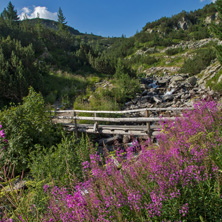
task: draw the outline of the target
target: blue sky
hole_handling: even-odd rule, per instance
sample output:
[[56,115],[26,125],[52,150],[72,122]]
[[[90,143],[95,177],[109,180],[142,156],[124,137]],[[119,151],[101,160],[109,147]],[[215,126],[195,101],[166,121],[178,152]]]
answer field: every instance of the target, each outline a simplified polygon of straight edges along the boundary
[[[92,33],[98,35],[114,37],[120,36],[123,34],[128,37],[134,35],[137,31],[141,31],[147,22],[153,21],[165,16],[169,17],[178,13],[183,10],[188,11],[201,8],[205,5],[210,3],[214,0],[68,0],[12,0],[12,3],[20,16],[26,13],[31,18],[36,17],[37,12],[42,17],[57,20],[57,13],[60,6],[69,25],[82,32]],[[0,0],[0,13],[8,4],[9,0]]]

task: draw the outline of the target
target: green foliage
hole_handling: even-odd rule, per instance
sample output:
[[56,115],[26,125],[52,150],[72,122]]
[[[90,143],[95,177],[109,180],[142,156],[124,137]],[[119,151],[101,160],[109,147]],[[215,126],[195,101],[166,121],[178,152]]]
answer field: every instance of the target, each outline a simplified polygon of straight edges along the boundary
[[38,180],[54,178],[52,179],[56,181],[65,184],[69,176],[75,174],[79,179],[82,178],[81,160],[78,152],[80,152],[79,147],[74,135],[62,138],[61,143],[55,145],[49,148],[49,149],[38,146],[36,148],[30,155],[30,165],[29,163],[30,172],[34,178]]
[[59,32],[64,31],[66,30],[66,26],[64,26],[68,23],[64,20],[66,20],[65,16],[63,14],[61,7],[59,7],[58,18],[58,24]]
[[14,7],[11,2],[11,0],[8,4],[7,8],[3,10],[2,14],[1,15],[2,18],[6,23],[9,27],[13,27],[15,24],[15,22],[19,20],[19,18],[17,14],[17,12],[14,8]]
[[[190,40],[194,38],[195,39],[201,39],[209,37],[208,28],[207,29],[204,19],[205,21],[206,16],[210,16],[215,15],[216,11],[216,10],[213,3],[208,5],[207,5],[202,9],[197,10],[188,12],[183,11],[180,13],[169,18],[167,17],[163,17],[160,19],[153,22],[147,23],[143,29],[142,33],[146,33],[147,30],[152,30],[152,34],[153,34],[158,31],[162,33],[162,35],[163,33],[165,38],[170,37],[172,37],[172,39]],[[179,29],[178,22],[181,21],[185,21],[188,25],[188,30],[185,30]]]
[[159,61],[155,56],[143,55],[133,55],[129,60],[128,62],[127,60],[127,64],[141,64],[152,65],[158,62]]
[[59,131],[56,131],[50,119],[49,113],[46,112],[44,105],[44,101],[42,96],[34,91],[32,87],[29,90],[29,95],[23,99],[23,104],[16,106],[12,106],[8,109],[6,109],[0,113],[0,118],[1,122],[4,127],[9,143],[9,145],[3,157],[3,161],[5,164],[9,162],[13,165],[15,165],[16,172],[20,172],[28,169],[29,155],[32,151],[36,149],[36,144],[47,147],[50,147],[60,139]]
[[56,101],[58,100],[62,101],[64,105],[71,102],[75,100],[76,96],[79,95],[80,92],[84,92],[84,88],[86,88],[88,83],[86,79],[83,77],[79,75],[75,75],[71,73],[59,71],[55,73],[53,72],[52,72],[48,75],[44,77],[45,87],[43,91],[43,93],[46,103],[48,103],[52,104]]
[[13,4],[12,6],[11,0],[8,4],[6,11],[5,18],[6,19],[8,19],[14,21],[18,21],[19,19],[18,14],[17,16],[17,11],[15,10]]
[[88,89],[86,93],[86,95],[82,95],[77,97],[74,104],[74,109],[78,109],[87,110],[87,109],[92,110],[119,110],[120,108],[120,104],[118,104],[116,99],[115,96],[114,94],[113,96],[113,91],[110,89],[97,88],[95,92],[92,92],[92,91]]
[[179,53],[182,53],[183,51],[182,47],[178,47],[180,48],[173,48],[167,49],[165,53],[170,56],[175,55]]
[[27,95],[29,86],[33,86],[37,91],[42,89],[43,85],[42,76],[45,75],[44,65],[36,62],[35,59],[35,54],[32,45],[26,46],[28,47],[23,47],[19,41],[13,40],[9,37],[5,39],[4,38],[0,39],[0,83],[1,87],[0,92],[0,97],[3,99],[7,99],[10,101],[17,101],[15,102],[21,101],[22,98]]
[[190,75],[194,75],[199,73],[208,66],[209,66],[212,60],[216,58],[215,52],[213,49],[209,48],[205,49],[201,49],[197,51],[196,55],[193,56],[193,58],[186,59],[183,65],[180,70],[181,73],[189,73]]
[[205,38],[209,38],[210,37],[209,28],[204,25],[202,26],[197,25],[193,26],[188,30],[193,33],[190,34],[190,38],[192,38],[196,40],[200,40]]
[[[215,7],[218,13],[218,15],[220,19],[219,24],[217,24],[213,23],[211,26],[211,31],[214,35],[216,37],[220,40],[222,40],[222,25],[221,21],[222,17],[222,0],[217,0],[215,4]],[[222,64],[222,46],[220,45],[218,45],[214,48],[216,48],[217,56],[218,59],[221,64]]]
[[126,100],[134,97],[137,92],[139,92],[140,88],[139,80],[135,78],[134,79],[132,75],[130,76],[126,71],[125,67],[121,60],[119,60],[116,68],[116,72],[114,76],[115,80],[115,88],[113,89],[115,97],[116,98],[118,102],[122,103],[126,101]]
[[115,69],[116,57],[115,59],[111,57],[109,57],[104,54],[100,55],[102,56],[94,57],[90,54],[89,61],[93,68],[97,71],[101,73],[108,74],[113,74],[115,73]]

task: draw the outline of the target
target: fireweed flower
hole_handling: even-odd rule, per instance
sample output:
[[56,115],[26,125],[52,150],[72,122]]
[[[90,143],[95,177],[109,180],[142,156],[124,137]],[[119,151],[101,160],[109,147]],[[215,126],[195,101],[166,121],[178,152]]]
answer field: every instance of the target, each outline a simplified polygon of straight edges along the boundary
[[[161,221],[165,221],[164,215],[170,216],[171,212],[166,212],[166,206],[170,203],[177,203],[175,212],[179,213],[176,221],[186,218],[192,206],[183,196],[185,191],[195,189],[205,181],[216,178],[218,175],[219,168],[210,160],[211,153],[214,148],[222,145],[220,136],[218,132],[214,130],[215,121],[222,121],[221,117],[218,114],[216,102],[201,102],[194,105],[194,110],[184,112],[184,119],[178,119],[174,122],[166,121],[162,121],[162,133],[158,138],[158,146],[149,141],[142,146],[136,141],[126,151],[117,150],[116,155],[118,162],[121,167],[117,167],[116,163],[113,158],[106,157],[104,166],[99,154],[90,155],[90,161],[82,162],[83,170],[87,169],[91,172],[85,181],[76,185],[72,191],[62,187],[52,187],[47,215],[53,215],[54,221],[122,221],[139,221],[139,217],[146,221],[154,220]],[[213,131],[214,133],[212,141],[206,139],[208,134]],[[140,150],[140,155],[136,156],[134,154]]]
[[47,191],[49,187],[50,186],[46,184],[46,185],[43,186],[44,192],[48,192]]
[[0,130],[0,137],[5,138],[5,135],[4,130]]

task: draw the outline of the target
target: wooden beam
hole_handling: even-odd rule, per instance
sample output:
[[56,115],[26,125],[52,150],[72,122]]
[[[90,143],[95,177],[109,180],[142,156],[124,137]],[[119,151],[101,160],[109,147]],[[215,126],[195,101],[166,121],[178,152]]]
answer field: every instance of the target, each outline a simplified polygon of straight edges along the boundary
[[[147,133],[149,138],[151,138],[151,133],[150,122],[148,122],[146,123],[147,127]],[[147,109],[145,112],[145,115],[148,119],[149,115],[149,111]]]
[[163,118],[155,117],[151,117],[145,118],[147,117],[130,118],[112,118],[96,117],[92,117],[74,116],[75,117],[67,116],[56,116],[55,119],[67,119],[84,120],[104,122],[155,122],[167,120],[172,120],[172,121],[176,119],[176,117],[161,117]]
[[[141,130],[146,131],[147,127],[146,125],[99,125],[98,128],[111,129],[122,129],[127,130],[125,129],[132,130]],[[78,128],[93,128],[94,126],[94,124],[77,124]],[[75,126],[74,124],[70,123],[62,123],[63,126],[66,127],[74,128]],[[161,126],[159,125],[152,125],[149,127],[153,130],[157,130],[161,128]]]
[[97,133],[106,134],[112,134],[127,135],[141,135],[143,136],[147,135],[146,132],[140,131],[131,131],[131,130],[127,132],[124,130],[115,130],[99,129],[99,130],[95,132],[93,129],[81,129],[77,130],[80,132],[93,133],[99,134]]
[[76,112],[73,113],[74,120],[75,130],[75,135],[77,139],[78,137],[78,128],[77,121],[75,117],[76,117]]
[[101,111],[85,110],[63,110],[55,111],[55,113],[74,113],[72,112],[81,113],[90,113],[95,114],[95,113],[112,114],[122,114],[131,113],[140,112],[151,111],[180,111],[191,110],[194,108],[192,107],[185,107],[183,108],[150,108],[138,109],[132,110],[116,111]]
[[[115,130],[99,129],[98,131],[94,131],[94,129],[85,129],[79,128],[78,131],[81,132],[87,133],[100,134],[115,134],[124,135],[141,136],[147,136],[147,132],[145,131],[136,131],[130,130],[126,132],[125,130]],[[160,132],[158,131],[154,131],[151,135],[151,136],[155,136],[159,135]],[[73,129],[69,129],[68,131],[72,131],[75,129],[71,128]]]

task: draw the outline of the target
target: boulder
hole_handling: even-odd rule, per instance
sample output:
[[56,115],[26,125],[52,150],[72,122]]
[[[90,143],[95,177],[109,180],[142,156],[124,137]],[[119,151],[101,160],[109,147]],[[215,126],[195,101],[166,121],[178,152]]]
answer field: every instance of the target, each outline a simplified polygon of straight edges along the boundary
[[162,99],[160,97],[156,95],[157,96],[153,96],[153,99],[157,104],[162,102]]
[[176,82],[183,81],[184,79],[185,78],[179,75],[177,76],[173,76],[170,81],[171,83]]
[[99,144],[101,145],[105,144],[106,145],[114,144],[113,143],[118,140],[119,141],[120,139],[121,141],[123,137],[120,135],[118,135],[113,137],[107,138],[103,139],[105,138],[99,140]]
[[172,101],[174,98],[175,97],[171,94],[166,94],[168,95],[165,95],[161,98],[165,101]]
[[213,96],[215,94],[214,90],[211,90],[211,92],[210,90],[208,94],[211,96]]
[[187,81],[191,86],[195,86],[197,82],[197,78],[194,76],[193,76],[189,78],[188,77]]
[[123,138],[123,143],[125,144],[129,143],[130,139],[130,136],[128,135],[124,135]]
[[146,90],[144,90],[142,94],[142,96],[143,96],[147,95],[148,91]]

